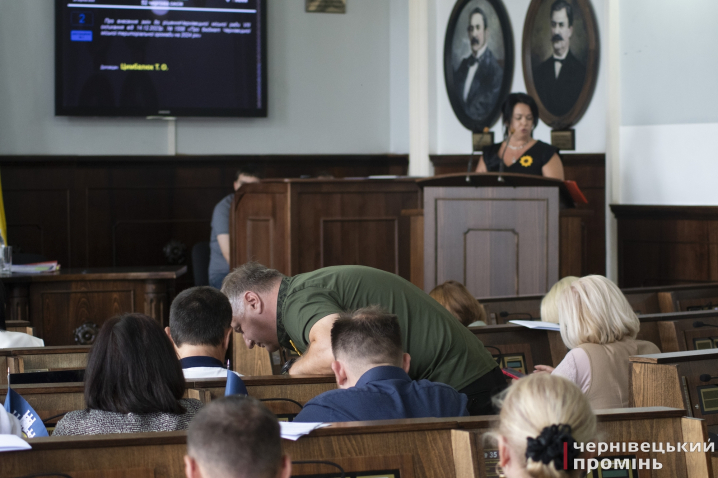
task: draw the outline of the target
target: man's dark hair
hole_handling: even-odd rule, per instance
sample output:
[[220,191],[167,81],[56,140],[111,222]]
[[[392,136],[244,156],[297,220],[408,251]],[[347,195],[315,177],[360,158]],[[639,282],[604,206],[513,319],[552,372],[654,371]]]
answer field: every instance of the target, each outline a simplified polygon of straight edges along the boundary
[[242,476],[246,473],[263,478],[275,478],[282,461],[280,430],[277,418],[256,399],[245,396],[228,396],[210,402],[193,418],[187,433],[188,454],[199,462],[200,466],[205,467],[213,472],[212,476],[223,478]]
[[571,4],[565,0],[556,0],[551,6],[550,15],[552,16],[554,12],[561,11],[559,10],[565,9],[568,20],[568,25],[570,28],[573,24],[573,12]]
[[508,136],[510,126],[515,106],[520,103],[528,105],[532,113],[534,128],[538,124],[539,116],[537,105],[535,101],[530,95],[523,93],[511,93],[504,102],[502,108],[502,120],[504,125],[505,135]]
[[185,392],[185,381],[179,361],[171,342],[157,321],[145,315],[137,313],[130,313],[111,318],[104,323],[88,355],[88,361],[85,373],[85,401],[88,408],[126,414],[131,413],[140,414],[160,412],[179,414],[186,412],[178,401]]
[[397,316],[388,312],[380,306],[370,306],[351,312],[342,312],[334,323],[331,332],[331,338],[332,350],[335,357],[340,354],[348,356],[353,362],[382,363],[401,363],[403,353],[401,332]]
[[196,345],[219,346],[223,344],[226,332],[231,327],[232,315],[232,309],[227,296],[215,288],[207,286],[186,289],[176,296],[170,307],[170,318],[169,323],[171,336],[175,344],[179,347],[185,344]]
[[235,172],[234,181],[238,180],[240,175],[243,175],[257,178],[258,179],[263,179],[264,175],[259,167],[253,164],[250,164],[239,167]]
[[481,8],[477,7],[473,9],[472,9],[469,15],[469,26],[471,26],[471,18],[476,14],[480,14],[482,17],[483,21],[484,29],[488,28],[487,18],[484,12]]
[[239,266],[228,274],[223,281],[222,288],[222,292],[228,297],[233,308],[237,306],[240,299],[244,292],[251,291],[257,293],[266,293],[277,281],[285,276],[278,271],[252,261]]

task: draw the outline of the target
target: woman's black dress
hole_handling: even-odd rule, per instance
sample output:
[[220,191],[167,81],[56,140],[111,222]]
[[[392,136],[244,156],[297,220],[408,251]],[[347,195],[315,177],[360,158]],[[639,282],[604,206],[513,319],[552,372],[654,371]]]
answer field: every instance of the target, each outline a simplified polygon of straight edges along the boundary
[[[527,150],[516,162],[509,166],[504,167],[504,172],[514,173],[531,174],[541,176],[543,166],[550,161],[551,157],[558,152],[558,149],[541,141],[537,141],[534,145]],[[498,154],[502,143],[496,143],[483,149],[483,158],[488,172],[498,172],[500,167],[501,159]]]

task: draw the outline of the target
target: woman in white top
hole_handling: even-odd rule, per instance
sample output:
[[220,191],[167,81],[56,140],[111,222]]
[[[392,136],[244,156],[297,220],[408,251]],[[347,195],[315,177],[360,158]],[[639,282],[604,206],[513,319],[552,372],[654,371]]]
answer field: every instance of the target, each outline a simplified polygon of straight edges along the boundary
[[660,353],[656,345],[647,341],[635,340],[640,327],[638,318],[625,297],[615,284],[603,276],[591,275],[577,280],[561,293],[558,299],[558,310],[561,338],[570,351],[556,368],[543,365],[536,366],[537,371],[550,372],[567,378],[579,386],[586,395],[594,409],[621,408],[629,406],[629,356]]

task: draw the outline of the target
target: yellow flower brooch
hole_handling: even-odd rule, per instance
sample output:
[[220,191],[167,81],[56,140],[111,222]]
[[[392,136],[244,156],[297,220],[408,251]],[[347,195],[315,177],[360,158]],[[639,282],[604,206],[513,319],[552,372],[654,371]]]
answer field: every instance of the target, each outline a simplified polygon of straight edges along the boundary
[[533,162],[533,158],[531,156],[527,155],[523,156],[522,156],[519,161],[520,163],[523,167],[527,167],[531,166]]

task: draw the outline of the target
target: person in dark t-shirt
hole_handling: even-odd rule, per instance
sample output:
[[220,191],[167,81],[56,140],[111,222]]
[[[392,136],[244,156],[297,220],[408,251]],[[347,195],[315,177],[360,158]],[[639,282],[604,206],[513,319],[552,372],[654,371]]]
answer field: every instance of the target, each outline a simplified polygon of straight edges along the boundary
[[[210,252],[210,260],[208,269],[210,286],[220,289],[223,279],[229,272],[229,237],[230,209],[235,194],[231,193],[221,200],[215,207],[213,211],[211,223]],[[236,171],[233,185],[235,193],[243,184],[260,182],[261,174],[255,169],[251,167],[245,167]]]

